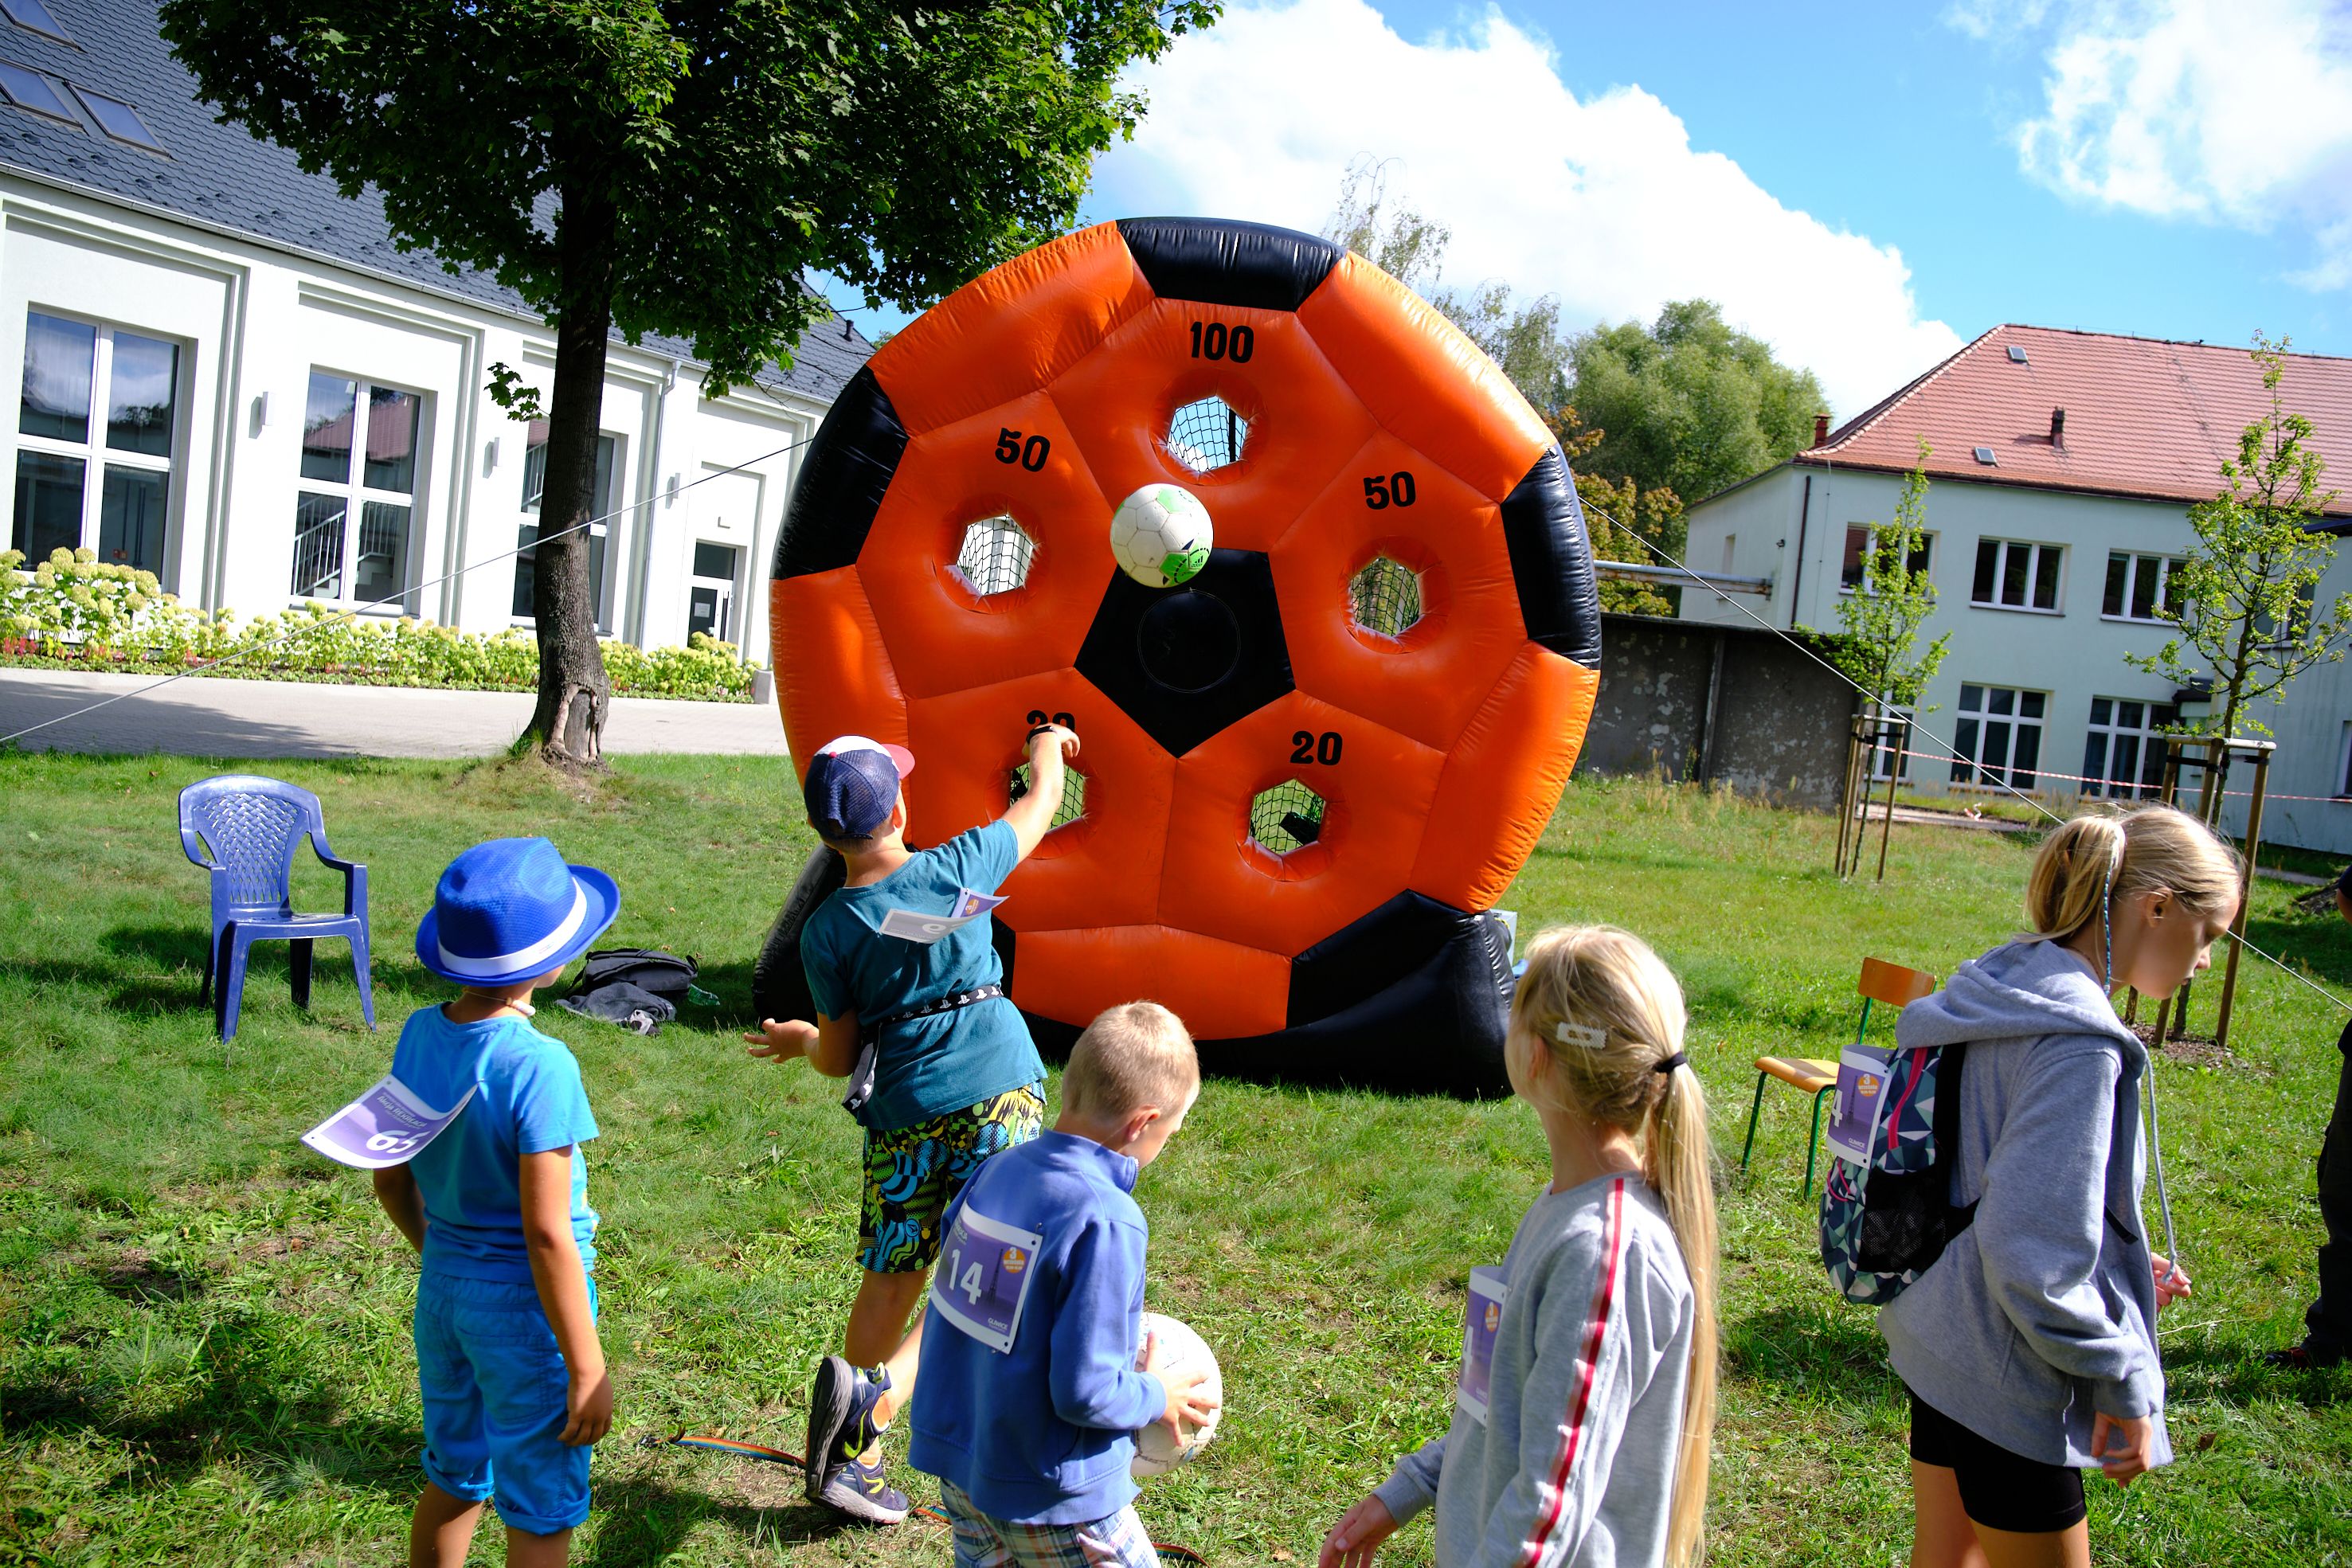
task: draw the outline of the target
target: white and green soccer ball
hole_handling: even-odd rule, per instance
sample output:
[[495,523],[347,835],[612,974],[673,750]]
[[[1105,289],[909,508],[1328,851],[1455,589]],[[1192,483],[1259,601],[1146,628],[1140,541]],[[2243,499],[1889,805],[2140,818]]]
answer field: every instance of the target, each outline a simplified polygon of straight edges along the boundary
[[1213,539],[1211,516],[1199,499],[1178,485],[1157,483],[1139,487],[1118,506],[1111,520],[1109,540],[1116,562],[1124,572],[1147,588],[1160,589],[1180,585],[1195,576],[1207,562]]

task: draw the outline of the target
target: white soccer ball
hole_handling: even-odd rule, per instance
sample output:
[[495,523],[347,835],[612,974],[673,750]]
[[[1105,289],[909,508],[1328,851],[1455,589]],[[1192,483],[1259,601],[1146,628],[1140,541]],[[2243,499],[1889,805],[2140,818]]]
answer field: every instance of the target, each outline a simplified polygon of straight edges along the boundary
[[1137,490],[1119,505],[1111,520],[1109,539],[1115,560],[1125,573],[1148,588],[1160,589],[1180,585],[1196,575],[1208,560],[1213,540],[1212,518],[1202,503],[1188,491],[1173,484],[1150,484]]
[[[1141,1322],[1146,1335],[1158,1334],[1161,1359],[1160,1372],[1170,1373],[1203,1365],[1208,1375],[1201,1388],[1209,1397],[1221,1401],[1221,1409],[1204,1426],[1186,1427],[1186,1438],[1181,1445],[1171,1439],[1165,1426],[1155,1422],[1135,1432],[1136,1452],[1130,1465],[1130,1475],[1139,1481],[1164,1474],[1196,1457],[1212,1440],[1222,1415],[1222,1375],[1216,1359],[1203,1341],[1182,1322],[1162,1314],[1146,1312]],[[1136,1365],[1139,1372],[1144,1368],[1144,1348],[1139,1344]]]

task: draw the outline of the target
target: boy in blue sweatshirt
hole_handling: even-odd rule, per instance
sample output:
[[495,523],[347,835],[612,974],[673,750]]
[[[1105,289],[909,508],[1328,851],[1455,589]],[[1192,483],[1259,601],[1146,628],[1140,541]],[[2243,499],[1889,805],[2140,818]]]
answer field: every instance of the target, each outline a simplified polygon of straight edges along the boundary
[[950,1210],[928,1307],[938,1321],[922,1339],[908,1463],[937,1477],[954,1531],[956,1568],[1060,1568],[1077,1563],[1158,1568],[1158,1558],[1133,1510],[1133,1431],[1151,1422],[1204,1424],[1217,1406],[1200,1389],[1202,1369],[1161,1375],[1157,1339],[1145,1343],[1139,1372],[1148,1227],[1130,1193],[1139,1174],[1179,1131],[1200,1089],[1196,1055],[1184,1026],[1163,1007],[1136,1001],[1097,1016],[1076,1044],[1062,1082],[1063,1109],[1055,1127],[983,1164]]

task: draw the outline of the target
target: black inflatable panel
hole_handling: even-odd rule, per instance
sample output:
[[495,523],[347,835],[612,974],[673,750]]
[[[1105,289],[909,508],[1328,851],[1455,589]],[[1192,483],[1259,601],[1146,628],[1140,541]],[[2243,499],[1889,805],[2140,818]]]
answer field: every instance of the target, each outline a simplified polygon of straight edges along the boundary
[[1500,512],[1527,631],[1532,641],[1587,668],[1598,668],[1601,658],[1601,622],[1592,553],[1572,476],[1557,446],[1544,455],[1501,504]]
[[[1270,561],[1263,552],[1214,549],[1202,570],[1180,589],[1150,590],[1115,569],[1076,663],[1077,671],[1173,756],[1180,756],[1295,687]],[[1161,647],[1160,638],[1218,642],[1218,655],[1205,664],[1182,657],[1187,649]],[[1167,616],[1165,612],[1193,600],[1214,601],[1231,614]],[[1204,685],[1191,683],[1213,674]]]
[[818,905],[845,882],[845,862],[831,848],[819,846],[805,862],[761,947],[753,970],[753,1001],[759,1019],[816,1020],[816,1014],[801,960],[799,942],[803,925]]
[[1295,311],[1318,287],[1344,254],[1340,247],[1314,236],[1255,223],[1193,218],[1162,217],[1118,220],[1120,233],[1145,277],[1158,297],[1225,306]]
[[1513,986],[1508,930],[1495,915],[1457,914],[1454,933],[1433,956],[1393,983],[1323,1019],[1257,1038],[1195,1041],[1203,1072],[1262,1082],[1349,1085],[1481,1097],[1509,1093],[1502,1049]]
[[1336,1015],[1423,966],[1457,936],[1476,916],[1407,890],[1297,956],[1293,959],[1286,1023],[1294,1028]]
[[868,365],[860,367],[829,410],[815,434],[793,492],[776,543],[772,575],[777,580],[835,569],[855,563],[908,443],[907,432]]

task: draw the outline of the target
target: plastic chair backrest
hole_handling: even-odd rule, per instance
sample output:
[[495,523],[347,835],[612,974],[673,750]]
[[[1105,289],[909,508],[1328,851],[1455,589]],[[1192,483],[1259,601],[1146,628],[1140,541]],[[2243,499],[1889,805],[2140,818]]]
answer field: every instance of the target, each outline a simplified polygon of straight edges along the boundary
[[1939,984],[1937,977],[1926,972],[1902,967],[1872,957],[1865,957],[1862,963],[1857,992],[1866,998],[1899,1007],[1933,993]]
[[1861,1046],[1866,1035],[1873,1002],[1885,1003],[1899,1008],[1934,992],[1939,984],[1937,976],[1864,956],[1856,988],[1864,1001],[1855,1043]]
[[296,786],[260,776],[224,775],[202,780],[184,789],[178,797],[183,847],[191,861],[226,876],[229,905],[237,909],[289,912],[291,868],[295,852],[306,836],[315,835],[321,849],[325,839],[322,809],[315,794]]

